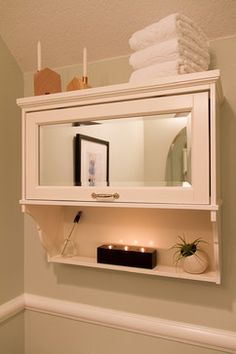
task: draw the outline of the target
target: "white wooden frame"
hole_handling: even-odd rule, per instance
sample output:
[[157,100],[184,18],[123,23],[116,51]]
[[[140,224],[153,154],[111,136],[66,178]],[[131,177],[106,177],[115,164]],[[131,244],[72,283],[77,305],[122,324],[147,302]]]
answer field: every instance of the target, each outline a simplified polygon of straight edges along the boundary
[[[130,101],[119,102],[62,109],[56,109],[48,111],[31,112],[26,115],[26,183],[25,188],[26,192],[25,199],[81,201],[93,203],[94,201],[91,196],[92,193],[111,194],[118,193],[120,198],[113,203],[164,203],[197,204],[209,204],[209,131],[208,108],[208,92],[202,92],[196,94],[172,96],[171,99],[167,97],[148,98]],[[134,115],[144,115],[184,112],[192,111],[191,123],[192,137],[192,164],[191,168],[192,174],[192,183],[191,187],[137,187],[133,188],[119,187],[108,187],[98,188],[94,187],[42,186],[38,184],[39,166],[39,127],[43,124],[52,124],[99,119],[109,119],[119,117],[130,117]]]
[[[220,208],[221,202],[219,198],[219,147],[218,134],[219,104],[223,99],[218,70],[184,75],[168,78],[163,78],[149,84],[141,85],[126,84],[41,96],[25,98],[16,101],[22,109],[22,209],[33,217],[36,222],[41,242],[48,254],[48,260],[54,262],[84,266],[170,277],[197,280],[220,283]],[[84,121],[100,117],[104,118],[104,107],[109,108],[106,118],[126,115],[158,113],[183,111],[191,109],[193,117],[191,127],[194,131],[192,142],[192,159],[197,163],[192,165],[192,188],[188,188],[187,195],[183,188],[171,188],[170,195],[167,189],[158,187],[154,192],[152,187],[148,192],[145,186],[145,195],[137,198],[137,188],[127,188],[119,189],[120,199],[111,202],[107,201],[94,201],[88,198],[92,188],[81,188],[75,198],[75,187],[45,187],[38,185],[38,124],[50,124],[50,122],[66,122],[67,118],[78,122],[78,111]],[[108,207],[152,208],[163,209],[168,214],[170,209],[203,210],[209,217],[212,227],[213,242],[212,246],[214,255],[213,268],[210,272],[198,275],[193,275],[182,272],[171,265],[167,267],[161,265],[155,270],[133,269],[135,268],[96,264],[96,259],[92,259],[81,256],[69,258],[60,256],[61,243],[64,238],[63,227],[65,223],[64,214],[68,208],[73,206]],[[114,106],[117,112],[113,116]],[[108,192],[117,192],[117,187],[116,189]],[[158,110],[155,104],[158,100]],[[131,103],[135,99],[135,106]],[[105,187],[107,192],[110,187]],[[65,112],[71,114],[65,116]],[[208,99],[210,103],[208,108]]]

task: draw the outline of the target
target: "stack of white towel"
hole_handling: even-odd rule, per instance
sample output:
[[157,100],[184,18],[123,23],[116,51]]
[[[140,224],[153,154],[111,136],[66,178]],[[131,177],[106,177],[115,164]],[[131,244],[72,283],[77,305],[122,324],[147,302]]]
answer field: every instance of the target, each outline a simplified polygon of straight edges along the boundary
[[158,22],[148,26],[141,30],[133,34],[129,40],[130,47],[135,51],[130,57],[129,62],[134,70],[130,77],[130,82],[136,83],[154,79],[160,77],[208,70],[210,59],[208,40],[203,32],[192,20],[181,14],[172,14],[162,19]]

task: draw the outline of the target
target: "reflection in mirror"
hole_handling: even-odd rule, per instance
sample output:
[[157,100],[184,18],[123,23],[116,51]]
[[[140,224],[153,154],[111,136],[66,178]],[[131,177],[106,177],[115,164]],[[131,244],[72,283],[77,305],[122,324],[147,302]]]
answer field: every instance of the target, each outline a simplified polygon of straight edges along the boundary
[[178,132],[170,146],[167,158],[166,165],[166,181],[169,186],[175,185],[176,181],[182,181],[184,186],[191,186],[191,169],[187,167],[191,165],[190,156],[188,149],[187,138],[187,128],[185,127]]
[[109,186],[109,142],[104,140],[81,134],[76,134],[74,141],[74,181],[76,186]]
[[[191,112],[183,112],[185,113],[154,115],[150,116],[101,120],[94,122],[46,125],[39,126],[39,184],[45,186],[72,186],[76,185],[87,186],[104,186],[108,185],[112,187],[135,186],[191,186]],[[78,151],[78,136],[86,138]],[[78,180],[78,164],[80,176],[83,180]]]

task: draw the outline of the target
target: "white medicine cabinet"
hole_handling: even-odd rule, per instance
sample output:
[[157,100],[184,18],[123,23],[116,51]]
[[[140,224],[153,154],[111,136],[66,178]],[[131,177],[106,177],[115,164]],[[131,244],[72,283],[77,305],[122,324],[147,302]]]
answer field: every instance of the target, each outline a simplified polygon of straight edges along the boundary
[[[48,253],[50,261],[168,276],[204,280],[219,283],[220,279],[219,260],[219,225],[220,203],[218,169],[218,109],[222,96],[218,70],[184,75],[162,79],[141,85],[125,84],[33,97],[18,99],[17,103],[22,109],[22,204],[25,211],[32,215],[39,226],[42,242]],[[206,234],[211,229],[209,240],[210,267],[208,272],[201,275],[190,275],[180,271],[174,264],[166,264],[165,257],[160,256],[157,267],[151,270],[100,264],[96,263],[96,248],[106,240],[99,236],[93,243],[86,241],[91,247],[80,245],[79,250],[87,249],[84,253],[73,257],[65,257],[60,254],[65,236],[65,229],[76,210],[92,210],[93,215],[100,207],[107,208],[122,208],[159,210],[167,221],[169,214],[179,212],[185,221],[184,213],[194,212],[210,219]]]

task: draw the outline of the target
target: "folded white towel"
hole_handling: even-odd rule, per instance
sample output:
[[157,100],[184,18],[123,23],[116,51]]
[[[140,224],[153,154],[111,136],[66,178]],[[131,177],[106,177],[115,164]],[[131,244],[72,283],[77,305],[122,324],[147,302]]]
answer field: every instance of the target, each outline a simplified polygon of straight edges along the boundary
[[207,38],[203,32],[192,20],[185,16],[177,13],[176,14],[172,14],[162,19],[158,22],[150,25],[141,30],[134,33],[129,40],[130,47],[134,50],[138,50],[143,49],[149,46],[162,41],[170,39],[177,36],[182,37],[188,37],[195,41],[198,45],[203,46],[207,48],[208,44]]
[[200,66],[190,61],[185,61],[185,63],[180,62],[175,60],[171,61],[156,64],[137,70],[136,70],[132,73],[130,77],[129,82],[136,83],[155,80],[159,77],[176,75],[181,74],[197,72],[204,71],[204,69]]
[[161,42],[156,44],[135,52],[130,56],[129,60],[129,64],[135,69],[137,69],[154,64],[155,63],[160,63],[165,61],[180,60],[178,61],[186,59],[190,60],[197,64],[201,65],[204,70],[207,70],[210,62],[210,56],[208,51],[203,49],[194,43],[190,41],[183,38],[179,39],[178,38],[174,38],[167,41]]

